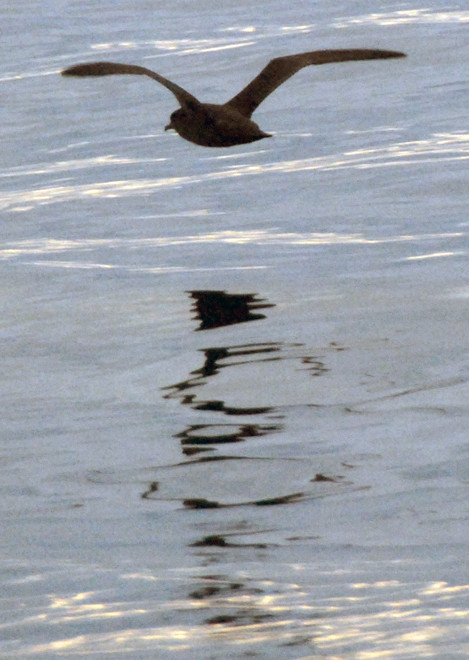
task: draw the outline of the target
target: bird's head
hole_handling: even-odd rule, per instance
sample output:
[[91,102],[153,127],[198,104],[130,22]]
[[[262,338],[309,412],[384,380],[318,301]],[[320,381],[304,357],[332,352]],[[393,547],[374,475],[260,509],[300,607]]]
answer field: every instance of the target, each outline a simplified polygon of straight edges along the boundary
[[184,137],[188,126],[190,123],[200,121],[204,119],[205,114],[203,111],[203,105],[195,99],[186,101],[183,106],[174,111],[170,116],[170,123],[165,127],[165,131],[171,129],[175,130]]
[[185,111],[181,108],[173,112],[170,116],[170,122],[166,125],[164,130],[166,131],[171,129],[178,130],[178,125],[184,121],[186,115]]

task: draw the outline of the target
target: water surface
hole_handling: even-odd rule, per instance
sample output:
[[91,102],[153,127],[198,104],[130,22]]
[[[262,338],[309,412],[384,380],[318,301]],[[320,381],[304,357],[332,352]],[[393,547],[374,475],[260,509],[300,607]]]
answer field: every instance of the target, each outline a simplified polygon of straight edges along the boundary
[[[167,4],[82,2],[26,3],[4,10],[0,169],[2,326],[1,579],[0,655],[5,658],[242,658],[251,656],[279,658],[467,657],[468,350],[467,183],[469,150],[467,65],[463,55],[469,14],[463,6],[391,2],[381,8],[367,1],[305,7],[303,2]],[[266,99],[254,117],[273,139],[225,150],[200,149],[163,130],[176,103],[167,90],[146,79],[65,80],[58,71],[81,60],[106,59],[143,64],[174,80],[205,101],[224,101],[244,86],[272,56],[327,47],[364,46],[407,51],[408,59],[307,68]]]

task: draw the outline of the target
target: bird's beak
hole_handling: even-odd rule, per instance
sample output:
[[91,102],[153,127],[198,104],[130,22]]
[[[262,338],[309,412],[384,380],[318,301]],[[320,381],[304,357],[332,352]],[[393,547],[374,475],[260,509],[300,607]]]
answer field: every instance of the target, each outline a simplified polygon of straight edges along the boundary
[[164,130],[166,131],[172,129],[174,129],[174,126],[172,122],[171,122],[167,125],[166,125]]

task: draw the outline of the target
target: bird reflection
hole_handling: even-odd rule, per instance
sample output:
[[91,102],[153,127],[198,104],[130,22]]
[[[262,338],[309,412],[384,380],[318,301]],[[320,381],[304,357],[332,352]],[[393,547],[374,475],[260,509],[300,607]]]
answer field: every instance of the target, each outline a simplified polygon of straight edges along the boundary
[[[330,476],[318,471],[315,459],[291,456],[287,458],[259,455],[245,455],[246,449],[262,445],[261,455],[267,445],[258,439],[283,430],[290,405],[260,405],[266,398],[265,382],[270,382],[276,400],[285,375],[285,360],[293,361],[292,369],[315,377],[328,371],[320,357],[304,354],[304,344],[279,342],[260,342],[199,349],[204,356],[203,365],[191,372],[186,379],[164,388],[166,399],[175,399],[198,413],[196,419],[173,437],[179,440],[185,459],[181,462],[161,466],[141,496],[145,500],[177,499],[187,510],[227,510],[234,507],[291,505],[309,498],[323,497],[345,484],[341,477]],[[252,294],[228,294],[223,291],[190,291],[202,329],[266,317],[253,313],[252,309],[274,307]],[[248,405],[234,405],[219,398],[202,398],[203,392],[216,392],[216,382],[221,371],[227,368],[234,369],[232,396],[246,398]],[[194,542],[191,547],[198,548],[267,547],[264,543],[241,543],[229,540],[226,534],[217,532]],[[232,454],[236,443],[247,443],[244,455]],[[252,371],[251,366],[261,382],[257,387],[251,379]],[[240,327],[230,333],[240,333]]]
[[[276,343],[268,343],[264,344],[252,344],[229,347],[209,348],[203,350],[205,358],[203,366],[191,372],[190,378],[162,389],[171,391],[163,397],[172,398],[177,397],[181,399],[181,403],[189,405],[198,410],[209,410],[222,412],[228,415],[249,415],[269,412],[272,407],[247,407],[247,408],[227,406],[221,401],[199,401],[193,393],[185,394],[186,390],[204,385],[206,378],[214,376],[223,368],[239,365],[247,362],[266,361],[276,360],[281,358],[270,354],[281,352],[281,345]],[[231,361],[235,357],[235,362]]]
[[276,306],[255,298],[256,294],[229,294],[223,291],[204,290],[188,292],[195,301],[192,309],[197,313],[195,318],[200,320],[199,330],[204,330],[244,322],[264,319],[266,315],[254,313],[254,310],[269,308]]
[[203,450],[208,445],[216,445],[241,442],[248,438],[257,438],[272,432],[281,428],[278,424],[273,425],[252,423],[250,424],[192,424],[186,429],[175,436],[181,439],[184,454],[190,455]]
[[[266,415],[262,422],[224,423],[210,424],[202,423],[192,424],[174,436],[181,439],[184,454],[189,455],[207,450],[217,445],[240,442],[250,438],[257,437],[280,430],[283,413],[272,406],[259,405],[243,406],[230,405],[220,399],[200,399],[197,391],[207,383],[207,379],[215,377],[223,369],[270,362],[293,360],[300,363],[313,376],[322,375],[327,369],[324,364],[318,357],[304,354],[297,349],[302,349],[303,344],[276,342],[260,342],[256,343],[213,347],[200,349],[204,356],[204,361],[201,367],[192,371],[187,379],[163,388],[167,393],[163,397],[169,399],[178,399],[184,405],[190,406],[193,410],[223,414],[228,417]],[[270,308],[276,305],[257,298],[255,293],[239,294],[230,294],[223,291],[196,290],[188,292],[194,300],[193,308],[200,323],[198,330],[206,330],[216,327],[266,318],[263,314],[254,313],[253,310]],[[271,373],[275,379],[275,368]],[[257,392],[253,389],[254,398]]]

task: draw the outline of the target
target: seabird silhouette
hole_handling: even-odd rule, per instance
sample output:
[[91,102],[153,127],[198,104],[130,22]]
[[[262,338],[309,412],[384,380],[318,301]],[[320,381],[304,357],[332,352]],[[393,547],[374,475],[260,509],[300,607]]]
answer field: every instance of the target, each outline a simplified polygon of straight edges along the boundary
[[260,129],[258,125],[249,118],[262,101],[279,86],[303,67],[338,62],[405,57],[404,53],[394,51],[371,49],[339,49],[315,51],[275,58],[240,92],[223,105],[203,103],[178,85],[164,77],[142,66],[109,62],[95,62],[78,64],[62,71],[62,75],[83,77],[122,74],[145,75],[159,82],[174,94],[181,107],[171,114],[170,121],[164,130],[173,129],[183,138],[198,145],[210,147],[225,147],[252,142],[272,136]]

